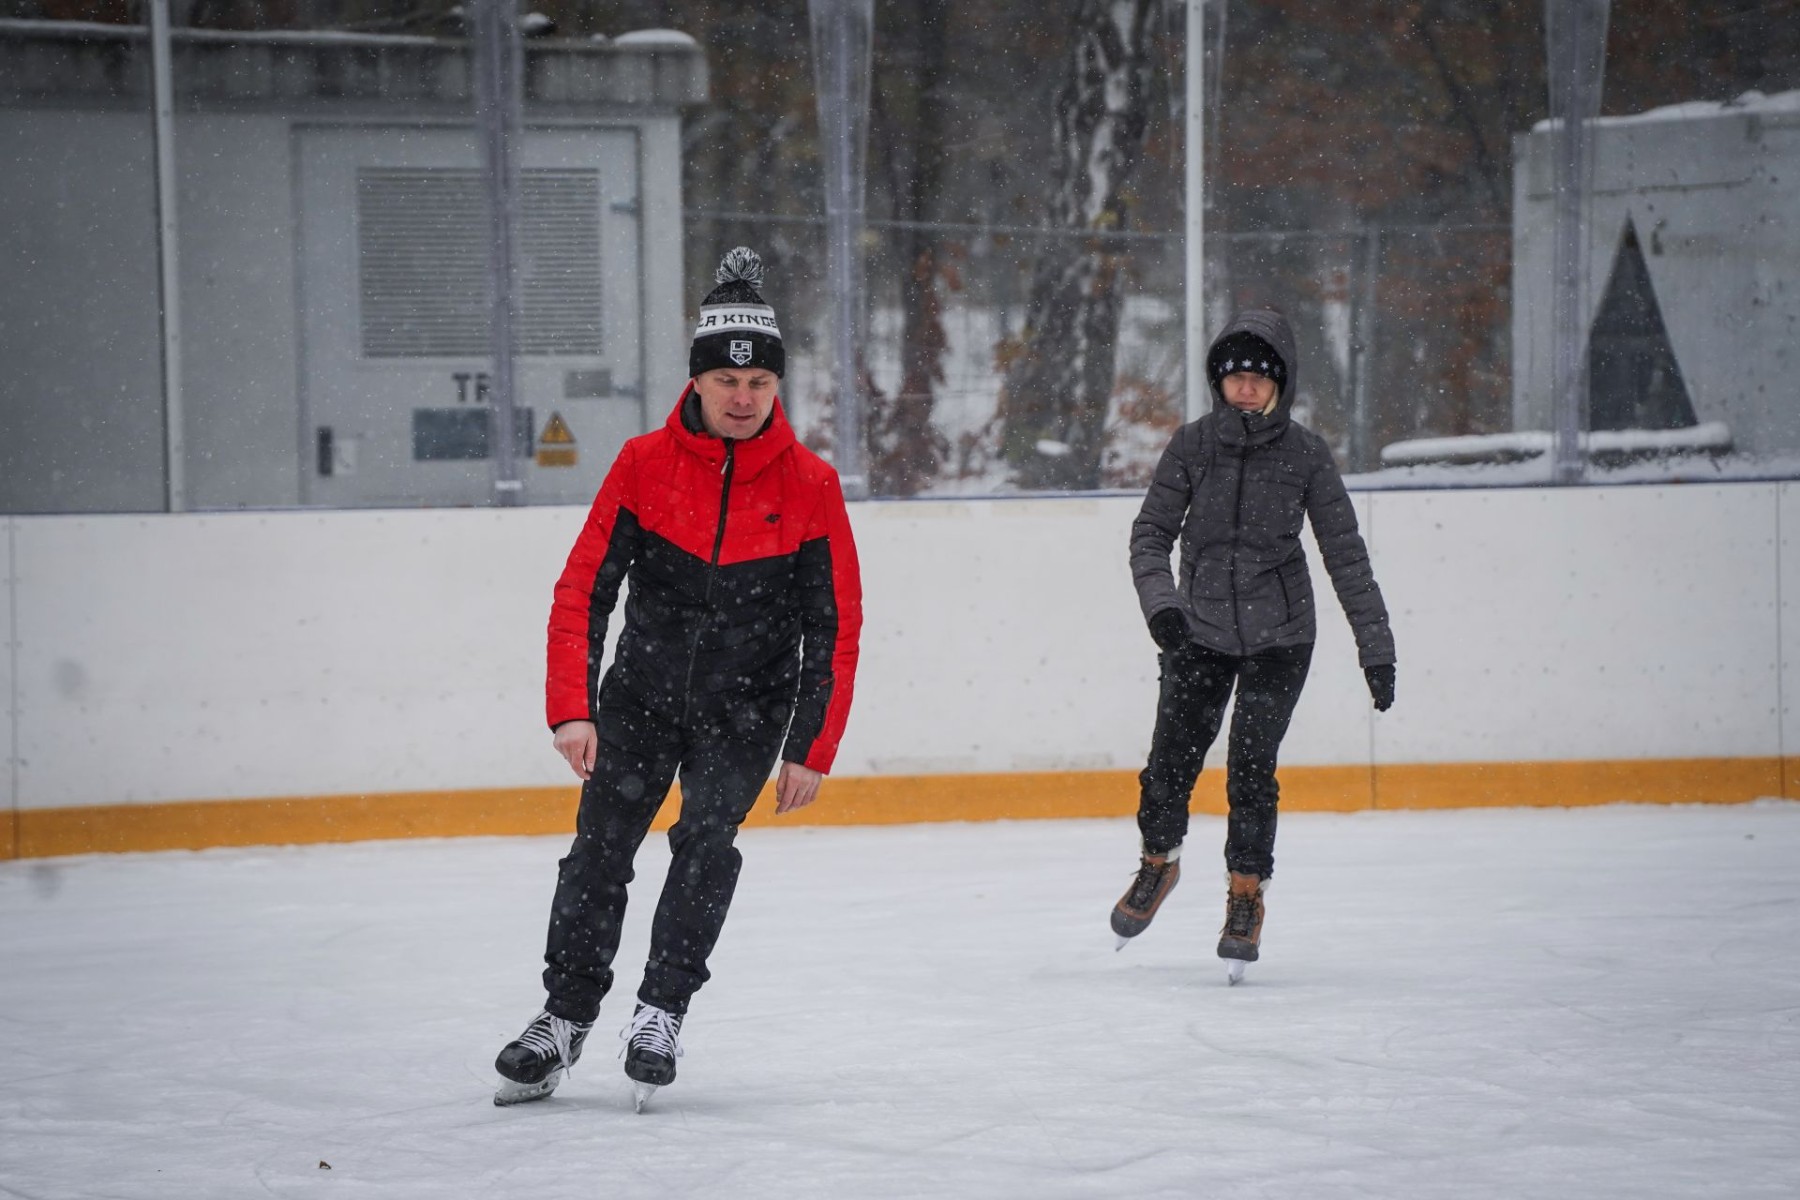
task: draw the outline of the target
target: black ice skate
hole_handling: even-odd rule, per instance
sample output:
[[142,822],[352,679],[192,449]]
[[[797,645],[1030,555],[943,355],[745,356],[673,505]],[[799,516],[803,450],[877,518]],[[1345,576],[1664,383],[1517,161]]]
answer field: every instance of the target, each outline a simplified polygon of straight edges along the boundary
[[1229,885],[1225,920],[1217,950],[1218,957],[1226,961],[1228,983],[1234,985],[1243,979],[1246,963],[1258,961],[1260,936],[1265,914],[1263,894],[1268,882],[1254,874],[1232,872],[1228,875]]
[[675,1060],[684,1054],[679,1038],[683,1016],[640,1002],[628,1027],[621,1031],[621,1038],[627,1040],[623,1050],[625,1074],[634,1081],[634,1108],[640,1112],[657,1089],[672,1082],[676,1076]]
[[1144,854],[1134,880],[1112,910],[1110,922],[1117,939],[1115,950],[1122,949],[1128,940],[1138,935],[1148,928],[1161,904],[1178,881],[1180,846],[1159,855]]
[[520,1037],[503,1048],[495,1062],[495,1069],[503,1078],[494,1098],[495,1105],[509,1105],[544,1098],[551,1094],[580,1056],[583,1044],[593,1024],[572,1022],[552,1015],[545,1011],[535,1017]]

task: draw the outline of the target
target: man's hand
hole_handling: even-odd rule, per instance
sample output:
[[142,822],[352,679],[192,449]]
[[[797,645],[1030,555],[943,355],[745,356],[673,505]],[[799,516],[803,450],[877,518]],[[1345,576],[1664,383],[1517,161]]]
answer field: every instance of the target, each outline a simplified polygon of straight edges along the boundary
[[562,723],[554,732],[554,745],[556,750],[569,764],[578,777],[585,781],[591,777],[597,751],[597,730],[595,724],[589,721],[576,720]]
[[815,800],[823,775],[798,763],[784,761],[779,772],[776,785],[776,813],[780,814],[804,807]]

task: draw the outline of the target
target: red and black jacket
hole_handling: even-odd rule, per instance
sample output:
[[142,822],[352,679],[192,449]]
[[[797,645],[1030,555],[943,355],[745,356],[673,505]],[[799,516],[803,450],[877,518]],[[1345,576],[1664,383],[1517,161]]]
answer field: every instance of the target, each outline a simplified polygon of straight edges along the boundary
[[851,703],[861,624],[860,572],[840,484],[833,468],[797,442],[778,401],[763,431],[746,440],[718,439],[703,432],[691,384],[661,429],[629,440],[609,471],[556,587],[548,628],[547,715],[550,725],[594,719],[606,625],[627,577],[631,584],[612,671],[635,698],[680,724],[730,722],[735,705],[786,717],[791,703],[783,758],[825,773],[832,766]]

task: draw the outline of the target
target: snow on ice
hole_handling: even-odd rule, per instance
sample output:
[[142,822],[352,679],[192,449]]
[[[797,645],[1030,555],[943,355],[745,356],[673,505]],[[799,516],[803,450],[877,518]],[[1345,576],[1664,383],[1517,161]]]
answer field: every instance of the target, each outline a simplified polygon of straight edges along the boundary
[[20,1197],[741,1197],[1438,1197],[1791,1198],[1800,1160],[1800,805],[1771,801],[1745,806],[1287,815],[1261,962],[1233,989],[1212,952],[1222,906],[1218,818],[1196,819],[1183,881],[1150,931],[1116,954],[1105,916],[1135,863],[1129,820],[747,831],[740,897],[688,1026],[681,1078],[634,1116],[613,1033],[627,1021],[666,851],[659,835],[643,851],[618,984],[574,1073],[550,1100],[508,1110],[491,1105],[493,1055],[536,1011],[543,926],[562,838],[434,841],[94,857],[0,864],[1,1192]]

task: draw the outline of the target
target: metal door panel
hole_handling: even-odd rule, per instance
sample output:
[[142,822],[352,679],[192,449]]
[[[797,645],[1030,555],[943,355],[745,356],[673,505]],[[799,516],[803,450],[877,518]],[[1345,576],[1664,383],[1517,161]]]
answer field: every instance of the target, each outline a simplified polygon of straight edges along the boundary
[[[302,127],[295,132],[299,224],[301,453],[305,503],[333,507],[490,504],[494,481],[484,380],[489,366],[484,310],[487,275],[479,142],[471,129],[365,126]],[[517,407],[530,414],[518,449],[531,503],[586,503],[623,440],[644,430],[636,132],[627,128],[529,129],[521,157]]]

